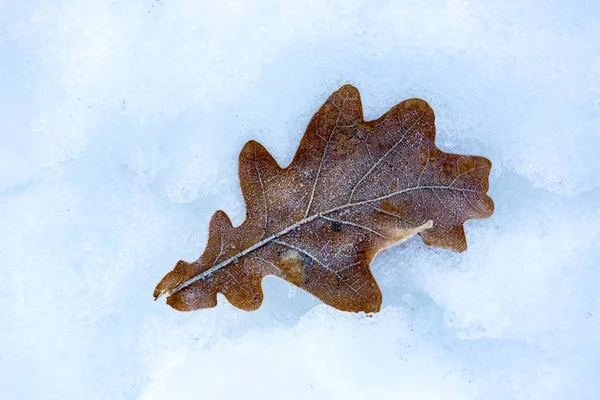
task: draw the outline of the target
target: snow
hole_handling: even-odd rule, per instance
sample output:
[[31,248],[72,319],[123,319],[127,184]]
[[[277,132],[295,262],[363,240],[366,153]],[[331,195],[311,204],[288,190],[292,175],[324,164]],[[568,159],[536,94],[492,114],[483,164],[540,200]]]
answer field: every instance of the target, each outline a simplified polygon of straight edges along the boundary
[[[594,0],[480,1],[435,0],[427,1],[139,1],[33,0],[0,3],[0,295],[0,392],[3,399],[315,398],[450,399],[596,399],[600,390],[600,271],[600,158],[595,153],[600,145],[600,3]],[[289,162],[309,119],[329,94],[346,82],[360,89],[367,119],[373,119],[404,98],[421,97],[436,111],[439,147],[447,151],[482,155],[493,161],[490,192],[497,209],[492,219],[466,223],[469,250],[460,254],[426,247],[416,238],[383,254],[371,266],[385,296],[383,311],[371,317],[338,312],[274,277],[264,280],[265,302],[260,310],[249,314],[231,307],[222,296],[216,309],[182,314],[151,298],[154,285],[180,259],[195,260],[204,248],[209,216],[223,208],[237,225],[245,214],[237,180],[237,154],[248,139],[260,140],[283,165]]]

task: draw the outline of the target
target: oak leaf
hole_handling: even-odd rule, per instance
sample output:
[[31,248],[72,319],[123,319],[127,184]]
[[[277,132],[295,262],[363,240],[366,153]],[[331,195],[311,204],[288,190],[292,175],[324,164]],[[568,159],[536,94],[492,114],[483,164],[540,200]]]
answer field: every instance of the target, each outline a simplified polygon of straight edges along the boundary
[[270,274],[282,278],[312,294],[327,304],[344,311],[375,312],[381,308],[381,292],[369,269],[370,262],[381,250],[419,234],[427,245],[463,251],[467,246],[462,224],[468,219],[489,217],[493,211],[493,202],[486,194],[491,163],[486,158],[445,153],[435,147],[434,112],[424,100],[415,99],[404,100],[375,121],[364,121],[359,91],[351,85],[345,85],[333,94],[312,118],[290,165],[283,169],[260,143],[249,141],[239,155],[239,178],[247,210],[246,220],[235,228],[224,211],[217,211],[210,220],[208,243],[202,256],[194,262],[179,261],[155,288],[154,297],[166,295],[168,304],[178,310],[187,311],[216,306],[219,291],[236,307],[246,310],[255,310],[262,304],[261,279]]

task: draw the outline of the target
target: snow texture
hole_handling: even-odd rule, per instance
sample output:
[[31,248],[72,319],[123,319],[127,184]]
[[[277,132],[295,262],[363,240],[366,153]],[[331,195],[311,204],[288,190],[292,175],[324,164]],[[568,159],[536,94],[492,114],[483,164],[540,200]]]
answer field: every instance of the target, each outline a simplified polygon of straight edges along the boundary
[[[4,399],[366,399],[596,399],[600,390],[600,156],[600,2],[593,0],[272,1],[188,0],[93,1],[85,0],[8,1],[0,3],[0,397]],[[466,223],[469,250],[461,254],[425,247],[418,237],[381,255],[371,266],[384,294],[383,312],[372,316],[337,312],[275,277],[264,280],[265,301],[259,312],[247,313],[233,308],[222,297],[216,309],[182,314],[151,298],[153,287],[178,259],[194,260],[203,252],[210,215],[221,207],[239,224],[245,215],[237,178],[237,154],[248,139],[260,140],[285,166],[290,160],[309,119],[329,94],[347,82],[360,89],[367,119],[374,119],[404,98],[421,97],[435,109],[439,147],[446,151],[483,155],[493,161],[490,189],[497,208],[492,219]]]

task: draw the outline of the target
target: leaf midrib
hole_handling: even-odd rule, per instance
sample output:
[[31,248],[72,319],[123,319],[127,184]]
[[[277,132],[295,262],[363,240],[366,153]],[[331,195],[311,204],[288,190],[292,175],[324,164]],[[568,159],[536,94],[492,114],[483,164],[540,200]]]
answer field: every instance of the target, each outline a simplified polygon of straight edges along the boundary
[[470,189],[458,188],[451,186],[441,186],[430,185],[426,186],[417,186],[404,189],[382,196],[372,199],[349,203],[335,207],[329,210],[316,213],[299,221],[280,231],[260,241],[244,250],[214,266],[192,277],[181,283],[171,290],[165,292],[167,297],[182,290],[200,280],[214,273],[232,263],[279,238],[284,235],[316,219],[344,209],[361,206],[413,191],[418,190],[440,189],[454,191],[480,193],[480,191]]

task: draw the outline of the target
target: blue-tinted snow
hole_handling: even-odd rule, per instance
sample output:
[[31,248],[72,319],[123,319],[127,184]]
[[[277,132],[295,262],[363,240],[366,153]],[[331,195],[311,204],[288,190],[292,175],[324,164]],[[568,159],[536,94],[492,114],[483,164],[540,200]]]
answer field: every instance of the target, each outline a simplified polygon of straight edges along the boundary
[[[600,3],[596,1],[252,1],[34,1],[0,3],[0,391],[2,399],[225,399],[229,398],[302,399],[595,399],[600,390],[600,173]],[[204,248],[208,219],[220,207],[239,223],[245,215],[237,181],[237,154],[246,140],[258,139],[284,164],[289,162],[309,119],[327,96],[345,82],[360,89],[367,118],[373,119],[404,98],[419,97],[429,101],[436,113],[439,146],[448,151],[479,154],[492,159],[491,192],[497,208],[492,219],[466,223],[469,250],[461,255],[425,247],[418,238],[381,256],[372,266],[384,293],[384,311],[372,317],[336,312],[280,280],[265,279],[265,302],[259,312],[243,313],[221,300],[217,308],[183,315],[150,298],[154,286],[178,259],[195,260]]]

